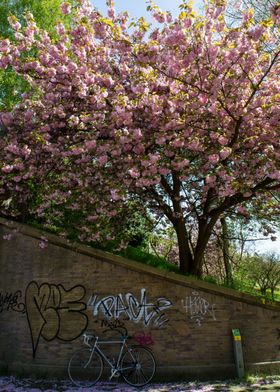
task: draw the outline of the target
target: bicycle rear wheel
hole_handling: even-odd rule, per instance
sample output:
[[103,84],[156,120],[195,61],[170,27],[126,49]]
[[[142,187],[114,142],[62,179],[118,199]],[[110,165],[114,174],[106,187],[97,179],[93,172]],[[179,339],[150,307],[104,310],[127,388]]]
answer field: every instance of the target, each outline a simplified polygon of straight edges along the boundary
[[83,348],[75,352],[71,358],[68,364],[68,374],[70,379],[76,386],[81,387],[88,388],[92,386],[97,383],[101,376],[104,367],[102,358],[98,352],[92,350],[87,348]]
[[151,350],[145,347],[141,346],[133,346],[127,351],[123,354],[121,361],[121,372],[124,379],[128,384],[133,386],[140,387],[145,385],[149,383],[152,379],[155,373],[156,367],[155,359]]

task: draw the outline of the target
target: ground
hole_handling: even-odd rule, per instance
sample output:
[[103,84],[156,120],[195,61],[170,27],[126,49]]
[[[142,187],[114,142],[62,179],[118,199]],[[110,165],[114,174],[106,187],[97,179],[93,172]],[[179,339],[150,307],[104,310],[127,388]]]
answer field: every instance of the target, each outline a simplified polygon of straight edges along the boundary
[[274,376],[263,378],[258,377],[249,379],[249,381],[237,382],[236,380],[209,382],[170,383],[160,384],[150,384],[145,387],[137,389],[122,383],[101,382],[92,388],[85,388],[81,389],[73,387],[70,381],[66,380],[59,381],[57,380],[50,380],[23,378],[18,378],[11,376],[6,376],[4,377],[0,377],[0,392],[80,392],[132,392],[136,391],[141,392],[259,392],[257,391],[275,392],[280,391],[280,376]]

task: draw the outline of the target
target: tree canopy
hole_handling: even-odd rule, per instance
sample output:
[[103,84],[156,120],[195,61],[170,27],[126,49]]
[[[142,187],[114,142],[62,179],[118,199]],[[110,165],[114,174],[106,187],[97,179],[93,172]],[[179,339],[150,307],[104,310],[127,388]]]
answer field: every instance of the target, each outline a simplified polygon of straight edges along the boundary
[[[113,3],[109,0],[107,16],[102,15],[86,0],[81,0],[76,8],[69,3],[62,3],[63,14],[70,14],[73,21],[70,27],[58,22],[56,38],[39,28],[31,14],[26,14],[26,28],[13,17],[9,18],[15,39],[0,40],[0,66],[4,69],[11,67],[34,87],[34,92],[25,94],[23,101],[2,117],[4,136],[1,140],[1,164],[0,191],[2,203],[2,213],[22,219],[28,214],[47,217],[50,224],[78,211],[79,219],[75,222],[81,233],[81,239],[90,241],[99,240],[105,220],[116,219],[124,206],[132,200],[157,215],[164,215],[172,224],[177,234],[181,272],[201,275],[204,252],[217,221],[226,213],[233,211],[246,216],[246,202],[256,199],[269,203],[271,192],[278,192],[280,187],[279,104],[280,88],[279,77],[279,48],[275,46],[276,39],[271,25],[279,23],[279,8],[274,8],[266,20],[255,25],[252,10],[244,10],[241,25],[229,28],[225,22],[226,2],[221,0],[210,0],[203,17],[195,14],[190,4],[183,1],[178,18],[160,10],[152,2],[148,8],[161,27],[151,30],[142,17],[130,27],[127,13],[116,14]],[[266,48],[269,43],[274,50],[268,53]]]

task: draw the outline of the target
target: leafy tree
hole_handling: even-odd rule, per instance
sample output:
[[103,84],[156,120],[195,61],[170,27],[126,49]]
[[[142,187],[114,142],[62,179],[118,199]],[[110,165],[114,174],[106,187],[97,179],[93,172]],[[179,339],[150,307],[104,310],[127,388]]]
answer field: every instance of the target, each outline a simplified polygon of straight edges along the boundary
[[267,254],[263,256],[254,256],[249,264],[248,272],[248,276],[259,288],[261,293],[265,296],[268,290],[272,291],[271,292],[272,299],[274,299],[274,293],[277,287],[280,283],[280,262],[279,258],[274,254]]
[[158,257],[161,257],[170,262],[176,265],[180,264],[179,263],[178,252],[178,247],[176,235],[174,228],[169,225],[155,229],[153,231],[149,238],[149,250],[153,253]]
[[[162,26],[147,35],[148,26],[141,17],[132,32],[127,29],[128,14],[117,15],[110,1],[107,18],[94,9],[89,2],[85,0],[74,11],[67,2],[61,5],[65,14],[72,13],[73,25],[66,27],[62,24],[57,25],[58,38],[53,40],[48,33],[40,30],[32,18],[27,16],[27,29],[22,29],[16,21],[10,21],[13,29],[22,35],[13,42],[5,40],[0,41],[1,68],[12,67],[39,90],[36,98],[27,97],[6,116],[5,123],[8,131],[1,141],[1,169],[0,188],[2,203],[2,213],[24,220],[23,212],[43,217],[52,209],[51,219],[61,219],[66,210],[83,212],[83,218],[79,227],[85,238],[101,228],[95,223],[100,219],[115,219],[126,204],[132,201],[159,216],[164,215],[171,223],[177,235],[181,272],[201,276],[206,249],[214,229],[221,217],[237,212],[247,215],[246,204],[256,198],[265,204],[273,192],[280,189],[279,142],[279,48],[267,54],[266,46],[276,41],[271,25],[279,23],[279,15],[274,12],[268,23],[255,24],[252,13],[245,11],[240,27],[227,28],[225,20],[226,3],[220,0],[210,1],[204,17],[195,15],[190,5],[183,1],[180,15],[176,18],[151,4],[148,9]],[[32,188],[40,189],[40,199],[33,197]],[[36,57],[25,54],[36,48]]]

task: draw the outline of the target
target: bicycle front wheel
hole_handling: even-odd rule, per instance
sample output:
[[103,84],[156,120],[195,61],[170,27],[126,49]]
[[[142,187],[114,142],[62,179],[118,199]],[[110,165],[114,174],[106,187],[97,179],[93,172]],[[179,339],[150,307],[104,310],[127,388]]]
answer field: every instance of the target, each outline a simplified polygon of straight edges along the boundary
[[128,384],[137,387],[141,387],[149,383],[152,379],[155,373],[156,367],[155,359],[151,350],[145,347],[141,346],[132,346],[129,350],[125,352],[121,360],[121,372],[124,379]]
[[87,348],[83,348],[75,352],[71,358],[68,365],[68,374],[70,379],[76,386],[81,387],[88,388],[92,386],[97,383],[101,376],[104,367],[102,358],[98,352],[92,350]]

